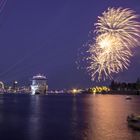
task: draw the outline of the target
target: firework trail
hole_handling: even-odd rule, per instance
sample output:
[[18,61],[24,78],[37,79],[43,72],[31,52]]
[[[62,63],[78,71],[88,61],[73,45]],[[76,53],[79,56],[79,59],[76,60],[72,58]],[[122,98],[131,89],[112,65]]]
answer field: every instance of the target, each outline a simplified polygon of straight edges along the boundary
[[0,3],[0,13],[1,13],[6,5],[8,0],[1,0]]
[[134,11],[129,9],[124,9],[120,8],[114,9],[116,8],[108,8],[108,10],[104,12],[103,13],[101,17],[98,17],[98,22],[95,24],[96,28],[95,32],[97,36],[96,35],[95,43],[93,42],[88,46],[90,46],[88,51],[90,55],[87,59],[89,63],[88,67],[87,68],[88,72],[91,74],[92,80],[104,80],[112,78],[112,74],[117,73],[121,71],[123,71],[123,69],[127,69],[130,63],[130,58],[132,55],[132,48],[140,45],[140,22],[137,21],[138,15],[136,15]]

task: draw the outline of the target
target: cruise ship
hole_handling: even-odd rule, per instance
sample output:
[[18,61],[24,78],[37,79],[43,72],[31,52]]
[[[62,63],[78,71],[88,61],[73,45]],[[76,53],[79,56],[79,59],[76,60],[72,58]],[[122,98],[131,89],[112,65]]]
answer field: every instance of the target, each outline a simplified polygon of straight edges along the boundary
[[46,76],[39,74],[35,76],[34,75],[32,79],[31,92],[32,95],[39,94],[46,94],[48,89],[47,80]]

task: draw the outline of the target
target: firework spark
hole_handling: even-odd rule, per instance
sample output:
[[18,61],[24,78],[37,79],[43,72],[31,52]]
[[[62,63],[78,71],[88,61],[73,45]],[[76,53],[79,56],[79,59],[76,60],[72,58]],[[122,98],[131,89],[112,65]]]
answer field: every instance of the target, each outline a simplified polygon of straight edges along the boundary
[[140,36],[140,22],[136,21],[138,17],[133,10],[128,9],[116,8],[118,9],[112,8],[108,8],[108,10],[104,12],[103,13],[101,17],[98,17],[98,22],[95,24],[96,28],[95,32],[97,35],[95,43],[91,43],[88,51],[90,55],[88,58],[89,62],[90,62],[88,67],[87,68],[91,75],[93,81],[97,78],[99,80],[111,78],[113,73],[117,73],[121,71],[123,71],[123,69],[127,69],[130,63],[130,57],[132,56],[132,52],[131,50],[132,48],[140,45],[140,40],[139,42]]

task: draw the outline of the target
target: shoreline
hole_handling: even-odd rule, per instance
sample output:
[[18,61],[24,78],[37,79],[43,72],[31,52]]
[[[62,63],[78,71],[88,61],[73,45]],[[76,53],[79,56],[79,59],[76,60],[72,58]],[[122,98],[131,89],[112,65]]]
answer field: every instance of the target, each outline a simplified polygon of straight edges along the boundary
[[[63,95],[73,96],[88,95],[140,95],[140,91],[111,91],[107,92],[95,93],[90,93],[86,92],[74,94],[70,93],[52,93],[42,94],[38,94],[39,96],[42,95],[40,96],[45,95],[48,96],[46,95],[50,96],[49,95],[51,96],[52,95],[56,96]],[[35,95],[31,95],[31,93],[0,93],[0,95],[29,95],[33,96]]]

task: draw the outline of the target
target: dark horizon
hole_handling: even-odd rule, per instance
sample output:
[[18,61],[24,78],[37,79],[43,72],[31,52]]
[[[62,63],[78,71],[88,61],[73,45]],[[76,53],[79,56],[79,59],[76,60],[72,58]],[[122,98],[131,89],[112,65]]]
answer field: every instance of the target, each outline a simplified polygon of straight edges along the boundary
[[[119,0],[115,1],[107,0],[103,2],[102,0],[79,0],[75,1],[61,0],[59,2],[56,0],[29,0],[16,0],[12,1],[7,1],[4,7],[0,7],[3,9],[0,13],[0,42],[1,46],[0,57],[0,81],[2,81],[6,84],[10,84],[16,79],[22,86],[23,84],[27,85],[30,83],[30,79],[35,75],[39,73],[46,75],[48,80],[48,84],[50,89],[57,89],[83,87],[83,88],[92,86],[93,85],[110,84],[110,79],[104,82],[100,82],[91,81],[90,77],[87,72],[83,69],[77,69],[76,63],[78,50],[89,40],[89,32],[94,29],[94,24],[97,20],[97,17],[101,15],[103,11],[110,7],[120,7],[133,9],[136,13],[140,15],[140,0],[135,0],[125,1]],[[118,81],[135,82],[138,77],[140,77],[140,49],[138,46],[134,51],[134,56],[132,59],[130,67],[122,72],[116,75],[114,79]],[[2,0],[1,0],[0,5],[1,5]]]

